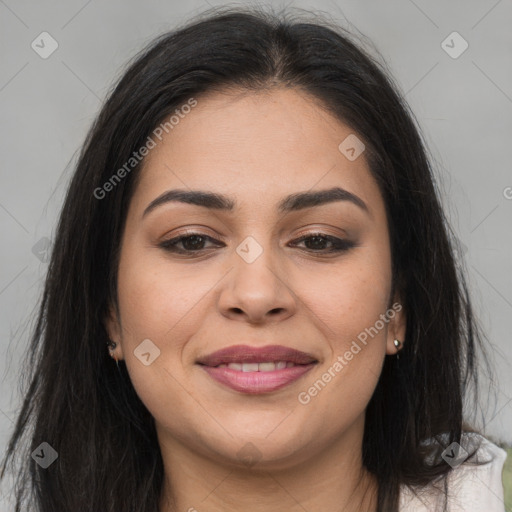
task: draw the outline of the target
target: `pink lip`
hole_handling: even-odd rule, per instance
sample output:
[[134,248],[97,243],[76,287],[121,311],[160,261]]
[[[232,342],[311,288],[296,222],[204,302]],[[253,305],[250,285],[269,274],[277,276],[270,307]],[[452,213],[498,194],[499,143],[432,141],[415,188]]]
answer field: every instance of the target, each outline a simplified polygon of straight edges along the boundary
[[207,366],[201,366],[213,379],[237,391],[250,394],[256,394],[275,391],[287,385],[296,380],[315,366],[315,363],[304,365],[300,365],[273,371],[263,372],[258,371],[254,372],[244,372],[235,370],[225,367],[220,368]]
[[[256,348],[244,345],[237,345],[222,349],[200,359],[196,362],[216,381],[237,391],[250,394],[256,394],[275,391],[282,388],[295,381],[314,367],[317,361],[310,355],[300,351],[282,346],[276,345]],[[218,364],[276,362],[279,361],[293,362],[296,366],[265,372],[258,371],[252,372],[245,372],[225,367],[219,368]]]
[[234,345],[217,351],[211,354],[201,357],[196,362],[211,367],[224,363],[240,363],[245,362],[252,363],[285,361],[297,364],[308,364],[316,362],[315,358],[308,354],[291,348],[279,345],[271,345],[260,347],[253,347],[246,345]]

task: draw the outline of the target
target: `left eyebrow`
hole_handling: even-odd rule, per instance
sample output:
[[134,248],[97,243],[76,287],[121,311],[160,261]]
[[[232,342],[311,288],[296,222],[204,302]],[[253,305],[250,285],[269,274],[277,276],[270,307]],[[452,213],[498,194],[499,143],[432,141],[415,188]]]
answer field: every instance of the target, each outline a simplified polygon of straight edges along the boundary
[[[369,210],[365,202],[358,196],[340,187],[333,188],[319,191],[309,191],[292,194],[284,198],[278,205],[278,211],[282,213],[287,213],[292,211],[296,211],[337,201],[349,201],[357,206],[368,214],[370,214]],[[165,192],[152,201],[146,208],[143,213],[142,217],[146,216],[152,210],[159,206],[169,202],[179,202],[204,207],[210,209],[227,211],[232,212],[237,206],[236,200],[222,194],[198,190],[189,190],[173,189]]]

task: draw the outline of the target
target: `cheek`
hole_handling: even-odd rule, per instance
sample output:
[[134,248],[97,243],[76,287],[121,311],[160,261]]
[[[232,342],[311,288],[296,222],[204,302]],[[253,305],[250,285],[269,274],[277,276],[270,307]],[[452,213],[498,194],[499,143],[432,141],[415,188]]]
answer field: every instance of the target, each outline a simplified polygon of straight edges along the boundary
[[[170,272],[168,263],[159,263],[155,257],[151,260],[134,249],[127,248],[125,257],[119,268],[119,300],[122,322],[123,357],[132,383],[138,396],[156,420],[178,433],[194,420],[193,411],[197,415],[189,394],[186,390],[187,377],[183,363],[183,348],[198,327],[198,317],[204,314],[202,300],[218,278],[207,279],[202,273],[201,280],[196,272],[195,278],[189,270],[181,272]],[[157,351],[149,345],[151,363],[146,365],[137,357],[142,341],[148,339],[155,344]],[[180,414],[170,414],[175,410],[180,410]]]
[[[203,273],[184,266],[172,268],[164,258],[154,258],[155,254],[137,254],[135,248],[132,253],[128,247],[125,253],[133,255],[121,262],[119,273],[119,294],[123,329],[129,338],[130,344],[141,341],[146,338],[152,339],[167,350],[171,348],[175,352],[179,349],[180,333],[185,333],[192,323],[198,305],[215,283],[214,275],[211,280]],[[165,344],[169,340],[173,340],[173,346],[168,348]]]
[[361,251],[359,255],[337,266],[332,266],[329,272],[319,271],[314,276],[302,277],[303,282],[304,296],[308,306],[323,323],[323,330],[337,350],[341,350],[349,340],[355,339],[359,334],[375,324],[379,317],[386,312],[391,288],[391,272],[389,259],[384,255],[373,254],[369,251]]
[[386,350],[387,323],[381,321],[381,315],[386,315],[388,305],[387,301],[390,288],[386,266],[374,265],[373,267],[367,266],[340,269],[323,281],[316,281],[314,292],[310,290],[309,305],[313,312],[312,318],[318,317],[322,320],[317,324],[322,331],[329,346],[329,354],[317,373],[306,381],[301,389],[301,394],[298,398],[305,415],[309,418],[315,417],[322,418],[323,434],[326,438],[334,438],[357,418],[363,414],[374,392],[381,372]]
[[386,351],[387,326],[394,314],[387,314],[389,294],[391,289],[391,266],[388,250],[378,250],[379,245],[374,245],[360,248],[359,252],[338,265],[332,267],[330,272],[319,271],[314,279],[302,277],[303,281],[302,287],[308,302],[308,307],[314,314],[310,316],[321,320],[317,323],[329,345],[330,354],[323,363],[320,373],[304,385],[304,403],[310,400],[309,408],[321,410],[334,432],[339,426],[340,418],[330,410],[326,411],[327,404],[335,403],[344,406],[347,418],[354,418],[364,410],[373,393],[379,378]]

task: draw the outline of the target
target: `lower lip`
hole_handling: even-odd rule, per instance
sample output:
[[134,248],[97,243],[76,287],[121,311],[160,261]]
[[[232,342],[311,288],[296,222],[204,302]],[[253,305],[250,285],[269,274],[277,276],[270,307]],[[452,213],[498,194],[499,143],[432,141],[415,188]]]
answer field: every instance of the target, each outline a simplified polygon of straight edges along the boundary
[[237,391],[250,394],[256,394],[270,392],[280,389],[295,381],[314,367],[315,363],[304,365],[298,365],[283,369],[265,372],[245,372],[231,369],[226,367],[220,368],[201,365],[204,370],[216,381],[229,387]]

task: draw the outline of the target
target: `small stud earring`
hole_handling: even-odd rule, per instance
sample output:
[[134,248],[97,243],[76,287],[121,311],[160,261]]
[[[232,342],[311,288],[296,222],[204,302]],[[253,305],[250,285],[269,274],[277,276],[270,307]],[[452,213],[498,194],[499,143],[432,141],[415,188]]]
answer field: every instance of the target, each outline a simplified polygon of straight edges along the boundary
[[109,340],[107,343],[109,349],[110,355],[115,361],[118,368],[119,368],[118,361],[117,357],[115,356],[114,351],[117,345],[117,344],[115,341]]
[[400,357],[398,352],[402,349],[403,344],[400,340],[396,339],[393,342],[394,346],[396,347],[397,351],[396,359],[399,360]]

